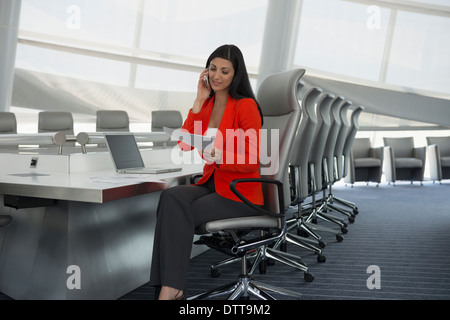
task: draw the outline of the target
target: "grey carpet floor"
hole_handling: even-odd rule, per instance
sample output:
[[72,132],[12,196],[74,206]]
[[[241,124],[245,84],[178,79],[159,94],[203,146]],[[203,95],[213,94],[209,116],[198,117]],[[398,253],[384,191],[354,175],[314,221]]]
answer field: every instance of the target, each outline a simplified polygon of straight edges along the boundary
[[[288,252],[298,255],[308,266],[315,279],[311,282],[305,282],[302,272],[278,263],[268,267],[266,274],[255,273],[254,279],[301,293],[304,300],[450,300],[450,184],[447,180],[442,184],[434,184],[426,181],[422,186],[417,183],[399,182],[394,186],[386,184],[374,185],[356,184],[353,188],[339,183],[334,189],[334,195],[354,202],[358,205],[359,211],[354,223],[348,224],[348,231],[342,242],[337,242],[333,234],[320,233],[327,244],[323,251],[327,260],[323,263],[317,262],[315,254],[292,245],[287,245]],[[221,276],[217,278],[210,278],[209,265],[226,257],[225,255],[209,249],[191,261],[188,277],[186,295],[191,296],[236,280],[241,266],[237,263],[221,267]],[[123,300],[145,300],[154,298],[154,288],[144,285],[121,298]],[[378,282],[372,282],[371,266],[379,267]],[[378,283],[380,288],[369,288],[368,283]],[[275,294],[278,299],[289,300],[293,298]],[[7,296],[0,294],[0,299],[7,300]],[[329,226],[325,221],[320,223]]]
[[[399,182],[394,186],[386,184],[375,185],[357,184],[353,187],[338,184],[334,189],[334,195],[354,202],[358,205],[359,211],[354,223],[348,225],[348,231],[342,242],[337,242],[333,234],[320,233],[327,244],[323,251],[327,260],[323,263],[318,263],[315,254],[292,245],[288,245],[288,252],[299,255],[308,266],[315,279],[311,282],[304,281],[302,272],[278,263],[267,268],[267,274],[261,275],[257,272],[253,277],[257,280],[301,293],[303,300],[444,300],[450,299],[450,185],[448,181],[442,184],[435,184],[426,181],[422,186],[417,183]],[[221,268],[221,277],[211,278],[209,274],[209,265],[227,257],[213,250],[209,250],[191,261],[186,295],[194,295],[236,280],[241,266],[237,263]],[[153,289],[145,285],[122,298],[125,299],[148,299],[153,297]],[[277,299],[292,299],[292,298],[276,294]],[[379,271],[373,274],[373,265]],[[372,284],[379,284],[379,288],[373,288]]]

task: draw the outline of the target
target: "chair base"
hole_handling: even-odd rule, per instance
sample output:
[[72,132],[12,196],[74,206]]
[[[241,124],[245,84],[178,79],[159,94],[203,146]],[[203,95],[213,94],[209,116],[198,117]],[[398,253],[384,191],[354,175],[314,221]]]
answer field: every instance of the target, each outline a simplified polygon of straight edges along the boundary
[[231,283],[195,296],[188,298],[188,300],[203,300],[228,295],[227,300],[248,300],[252,297],[262,300],[277,300],[272,296],[267,291],[300,299],[302,298],[302,294],[289,290],[266,284],[254,280],[248,275],[240,275],[237,282]]

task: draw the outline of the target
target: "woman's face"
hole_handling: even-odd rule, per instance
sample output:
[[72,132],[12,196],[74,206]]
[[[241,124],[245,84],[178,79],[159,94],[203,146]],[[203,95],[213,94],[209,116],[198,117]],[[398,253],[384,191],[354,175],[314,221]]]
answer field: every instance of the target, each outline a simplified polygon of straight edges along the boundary
[[215,92],[220,91],[227,91],[231,84],[234,77],[235,72],[232,63],[228,60],[221,58],[215,58],[211,60],[209,67],[209,80],[211,87]]

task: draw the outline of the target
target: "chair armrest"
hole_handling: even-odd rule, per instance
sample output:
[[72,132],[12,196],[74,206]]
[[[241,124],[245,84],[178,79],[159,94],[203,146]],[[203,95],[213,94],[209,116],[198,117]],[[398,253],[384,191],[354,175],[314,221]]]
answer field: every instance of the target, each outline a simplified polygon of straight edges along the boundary
[[423,161],[423,165],[425,165],[425,159],[426,151],[426,147],[416,147],[418,148],[414,148],[413,153],[414,157],[422,160]]
[[350,150],[349,156],[346,159],[346,163],[343,164],[347,167],[346,172],[347,173],[344,177],[345,184],[346,183],[354,184],[355,180],[355,172],[354,159],[353,150]]
[[190,179],[190,183],[193,184],[197,183],[198,181],[202,176],[202,174],[195,174],[191,176]]
[[[277,180],[261,178],[244,178],[242,179],[236,179],[230,182],[230,188],[233,193],[241,200],[247,205],[253,209],[265,215],[276,218],[284,218],[284,208],[285,210],[284,200],[283,183]],[[239,183],[247,183],[252,182],[269,183],[274,184],[277,186],[279,206],[279,213],[274,213],[270,211],[264,209],[254,204],[243,196],[237,189],[236,186]]]
[[435,181],[435,180],[439,181],[442,180],[442,171],[440,157],[440,153],[439,146],[435,144],[431,145],[429,145],[427,149],[428,153],[428,160],[430,172],[430,176],[431,180]]
[[294,199],[291,199],[291,205],[296,205],[301,202],[301,189],[299,171],[299,166],[290,164],[289,167],[290,169],[291,187],[295,188],[293,192],[295,193],[294,195]]
[[380,159],[382,162],[384,158],[383,151],[383,147],[374,147],[376,148],[371,148],[369,149],[369,153],[371,157]]
[[384,158],[383,165],[383,169],[385,176],[386,180],[389,182],[395,182],[396,180],[396,172],[394,154],[392,147],[388,146],[385,146],[383,152],[384,150],[383,160]]

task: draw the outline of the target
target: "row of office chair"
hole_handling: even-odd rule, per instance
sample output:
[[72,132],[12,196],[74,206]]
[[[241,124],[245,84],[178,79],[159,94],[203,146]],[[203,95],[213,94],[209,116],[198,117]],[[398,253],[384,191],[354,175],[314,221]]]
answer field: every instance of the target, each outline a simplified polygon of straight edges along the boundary
[[[359,128],[358,119],[363,110],[361,106],[353,107],[351,102],[340,96],[322,92],[320,88],[305,86],[301,80],[305,70],[297,69],[268,77],[261,85],[257,96],[265,119],[263,130],[279,130],[279,170],[275,173],[261,175],[261,179],[242,179],[233,182],[230,187],[251,209],[257,208],[240,195],[235,186],[241,183],[263,182],[265,202],[264,209],[260,209],[261,217],[248,217],[207,222],[196,229],[196,233],[202,236],[197,243],[206,245],[227,254],[229,257],[211,266],[211,276],[220,276],[217,268],[222,265],[237,261],[241,261],[241,272],[237,281],[193,297],[191,299],[204,299],[227,294],[229,299],[256,297],[262,299],[273,299],[269,292],[298,297],[302,294],[256,281],[251,277],[259,265],[260,273],[266,273],[268,260],[273,260],[304,272],[304,280],[313,282],[314,276],[309,273],[308,267],[299,256],[287,253],[287,244],[292,244],[316,253],[318,262],[326,262],[322,250],[326,245],[320,234],[324,232],[335,234],[338,242],[343,240],[342,234],[347,233],[347,222],[353,223],[358,212],[357,206],[350,201],[333,196],[332,188],[334,183],[350,175],[358,178],[364,174],[371,176],[375,174],[369,168],[376,167],[377,175],[382,175],[383,148],[370,148],[370,140],[354,138]],[[357,163],[355,157],[361,158],[360,163],[351,167],[345,165],[351,160]],[[265,152],[271,147],[263,142],[261,152]],[[288,217],[288,213],[293,207],[297,209],[292,217]],[[358,154],[358,149],[367,148],[367,153]],[[328,222],[328,226],[317,223],[319,219]],[[448,163],[446,156],[440,158],[442,163]],[[323,198],[317,200],[315,195],[321,193]],[[386,139],[385,144],[393,144],[392,140]],[[248,259],[254,259],[250,269]],[[397,164],[402,166],[401,159]],[[407,163],[411,160],[402,159]]]
[[[38,133],[53,132],[61,132],[67,135],[74,135],[74,120],[71,112],[63,111],[43,111],[38,113]],[[127,112],[123,110],[99,110],[96,114],[96,132],[130,132],[130,120]],[[183,120],[180,110],[156,110],[152,112],[151,132],[163,131],[163,127],[177,128],[181,128]],[[0,112],[0,134],[17,134],[17,120],[14,112]],[[169,141],[165,145],[174,145],[176,142]]]
[[[326,245],[319,235],[322,231],[334,233],[339,241],[343,240],[342,234],[347,232],[345,218],[353,218],[357,207],[349,201],[340,199],[347,208],[342,207],[338,213],[344,213],[343,218],[335,217],[330,214],[337,198],[332,197],[331,186],[342,177],[344,159],[337,159],[348,157],[358,126],[358,119],[363,107],[354,108],[349,118],[348,113],[351,103],[315,87],[307,87],[301,80],[305,70],[296,69],[270,76],[263,81],[257,95],[264,117],[263,129],[268,131],[267,136],[271,137],[270,131],[278,131],[278,161],[279,168],[276,172],[264,171],[264,165],[261,166],[261,179],[241,179],[233,182],[230,187],[250,208],[260,210],[261,216],[246,217],[207,222],[195,231],[201,237],[197,244],[203,244],[227,254],[231,257],[213,265],[213,269],[225,262],[241,261],[241,273],[237,281],[224,286],[193,297],[191,299],[204,299],[228,293],[228,299],[247,298],[254,296],[261,299],[273,299],[269,291],[298,298],[302,294],[254,281],[252,276],[258,265],[261,273],[277,271],[271,268],[267,272],[267,264],[271,259],[304,272],[304,280],[313,282],[314,276],[309,273],[307,266],[299,256],[289,253],[287,246],[291,244],[316,253],[318,262],[326,262],[322,250]],[[251,183],[255,181],[262,181],[265,201],[263,209],[259,209],[239,194],[235,185],[242,183]],[[261,154],[271,149],[271,145],[262,140],[261,145]],[[319,200],[314,199],[317,192],[326,195]],[[318,219],[324,220],[329,226],[317,223]],[[247,264],[249,258],[254,259],[250,269]],[[331,165],[327,164],[330,157]]]

